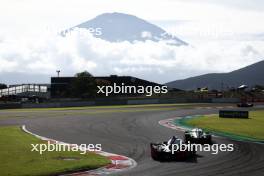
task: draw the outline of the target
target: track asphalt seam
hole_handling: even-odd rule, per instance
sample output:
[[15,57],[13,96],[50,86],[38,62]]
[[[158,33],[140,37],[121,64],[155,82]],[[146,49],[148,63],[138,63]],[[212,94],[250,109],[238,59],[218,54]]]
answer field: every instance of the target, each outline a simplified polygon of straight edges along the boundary
[[[94,153],[107,157],[110,161],[111,159],[111,164],[109,164],[103,167],[93,170],[84,171],[80,172],[75,172],[75,173],[60,175],[63,176],[91,176],[106,175],[115,173],[128,170],[133,168],[137,165],[136,161],[128,157],[111,153],[106,152],[102,151],[99,151]],[[52,143],[64,144],[71,145],[71,144],[44,137],[33,133],[28,130],[27,130],[25,125],[22,125],[22,130],[27,133],[32,135],[44,141],[48,141]]]

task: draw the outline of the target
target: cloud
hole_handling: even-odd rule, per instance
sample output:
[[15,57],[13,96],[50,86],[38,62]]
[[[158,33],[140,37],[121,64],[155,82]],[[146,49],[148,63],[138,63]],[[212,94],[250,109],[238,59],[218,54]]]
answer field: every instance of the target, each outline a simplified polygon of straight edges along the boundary
[[147,38],[145,39],[150,38],[148,39],[152,38],[152,36],[151,32],[145,31],[144,30],[141,34],[142,39],[143,38]]
[[[55,71],[60,68],[62,75],[72,75],[77,72],[87,70],[95,75],[108,75],[112,74],[125,75],[130,75],[139,77],[162,83],[199,74],[211,72],[226,72],[234,70],[263,59],[264,51],[264,41],[245,42],[237,41],[228,41],[201,43],[195,46],[182,46],[178,47],[169,45],[163,42],[156,42],[150,41],[142,42],[138,41],[133,43],[126,42],[114,43],[108,42],[94,37],[87,31],[83,29],[77,29],[65,37],[53,34],[44,34],[38,37],[31,37],[27,36],[20,38],[5,37],[0,39],[0,73],[10,73],[31,74],[33,75],[38,74],[55,75]],[[26,78],[21,82],[31,82],[30,78]],[[17,82],[17,80],[12,81]]]
[[227,0],[220,0],[222,1],[216,0],[205,0],[198,2],[196,1],[198,0],[180,0],[178,1],[187,2],[200,3],[221,5],[224,6],[232,8],[244,9],[253,10],[258,10],[263,11],[264,3],[262,0],[250,0],[252,1],[244,0],[231,0],[233,1]]

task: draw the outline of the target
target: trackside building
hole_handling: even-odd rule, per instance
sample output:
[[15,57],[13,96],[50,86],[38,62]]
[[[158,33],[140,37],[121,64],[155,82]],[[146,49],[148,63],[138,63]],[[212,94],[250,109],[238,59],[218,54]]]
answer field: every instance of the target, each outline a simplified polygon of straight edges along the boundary
[[36,97],[48,99],[50,97],[49,92],[50,84],[20,84],[16,85],[11,85],[7,88],[3,89],[0,89],[0,97],[9,97],[13,96],[18,97]]
[[[95,80],[96,84],[112,86],[114,85],[121,86],[123,82],[126,86],[144,86],[142,87],[151,86],[162,86],[162,85],[152,82],[130,76],[124,76],[110,75],[112,76],[94,77],[92,78]],[[71,98],[71,96],[69,92],[72,84],[77,77],[52,77],[51,80],[51,86],[50,88],[51,98]],[[138,96],[141,94],[131,94],[130,96]],[[119,95],[110,95],[113,96],[121,96]],[[128,95],[122,95],[124,96],[128,96]]]

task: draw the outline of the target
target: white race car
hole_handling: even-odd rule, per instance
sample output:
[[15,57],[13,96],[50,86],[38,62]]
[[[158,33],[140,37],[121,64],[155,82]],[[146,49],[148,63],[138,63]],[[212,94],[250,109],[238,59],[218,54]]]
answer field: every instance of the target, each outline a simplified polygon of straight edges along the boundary
[[211,144],[212,142],[211,138],[211,134],[207,132],[204,132],[202,129],[196,128],[193,129],[188,131],[185,131],[185,141],[186,143],[191,142],[189,143],[205,144]]

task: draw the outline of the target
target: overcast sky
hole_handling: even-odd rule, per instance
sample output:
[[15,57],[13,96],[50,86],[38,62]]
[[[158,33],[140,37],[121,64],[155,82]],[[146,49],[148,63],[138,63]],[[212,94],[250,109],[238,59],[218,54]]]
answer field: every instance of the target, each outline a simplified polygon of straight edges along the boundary
[[[210,72],[227,72],[255,62],[263,59],[264,47],[263,43],[264,29],[264,1],[259,0],[142,0],[0,0],[0,73],[14,73],[22,63],[28,63],[19,69],[21,72],[40,73],[47,73],[57,69],[65,70],[64,75],[85,69],[99,75],[108,74],[120,74],[133,75],[159,82],[164,82]],[[145,63],[141,65],[137,61],[136,56],[128,56],[120,53],[128,53],[123,50],[134,48],[139,56],[145,53],[135,49],[137,45],[121,44],[117,49],[115,45],[101,41],[96,41],[96,47],[107,47],[112,49],[108,50],[110,57],[116,57],[116,55],[111,56],[113,49],[119,58],[112,62],[108,60],[110,68],[115,62],[116,68],[99,71],[98,70],[107,58],[101,56],[103,53],[98,53],[86,52],[86,56],[82,53],[67,53],[61,54],[56,53],[67,46],[61,46],[61,40],[55,36],[43,34],[44,31],[58,31],[71,27],[88,20],[102,13],[108,12],[120,12],[134,15],[144,19],[164,28],[175,35],[191,44],[191,48],[172,48],[157,44],[141,43],[146,49],[161,48],[166,48],[159,53],[155,53],[147,52],[148,55],[143,55]],[[80,36],[74,39],[70,38],[66,43],[77,50],[80,45],[83,47],[90,47],[95,44],[86,43],[84,46],[79,43]],[[169,60],[175,68],[168,67],[164,60],[163,56],[170,57]],[[222,67],[211,67],[210,63],[218,62]],[[95,42],[95,39],[89,37],[85,36],[88,42]],[[173,70],[181,65],[181,72],[173,72]],[[65,63],[74,63],[69,69]],[[154,72],[159,74],[159,76],[152,77]],[[176,54],[170,55],[172,51],[178,54],[175,58]],[[201,64],[199,70],[197,67],[199,63]],[[34,65],[38,69],[31,69]],[[154,55],[157,58],[149,58]],[[191,59],[197,59],[193,63]],[[40,45],[34,46],[35,42]],[[102,46],[97,46],[99,42]],[[125,62],[127,67],[123,67]],[[63,60],[63,57],[69,61]],[[63,68],[57,68],[63,65]]]
[[[206,26],[222,23],[227,24],[221,28],[230,32],[262,32],[264,27],[264,26],[260,24],[262,19],[264,19],[264,1],[260,0],[175,0],[94,0],[12,0],[1,0],[0,13],[1,32],[15,31],[19,33],[23,31],[42,30],[46,28],[60,29],[67,28],[88,20],[102,13],[109,12],[121,12],[135,15],[141,18],[159,23],[163,26],[167,21],[172,23],[176,21],[183,20],[201,21],[208,24]],[[203,26],[196,26],[204,29],[204,23]]]

